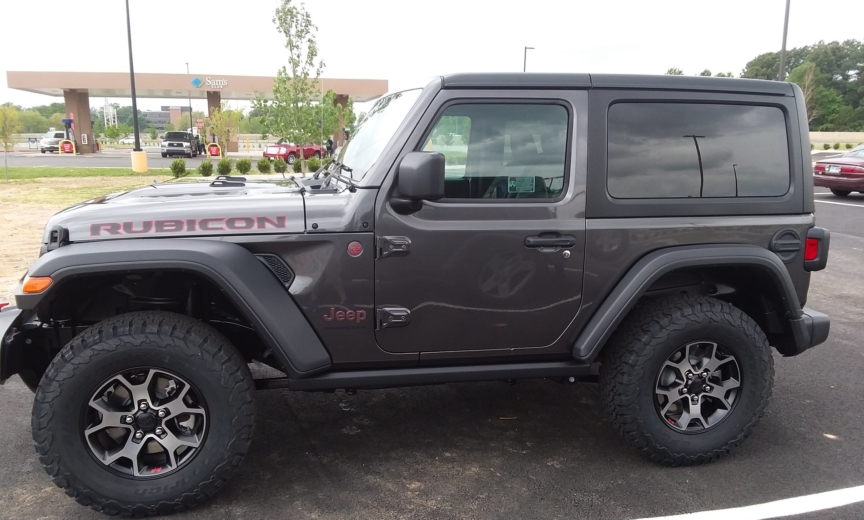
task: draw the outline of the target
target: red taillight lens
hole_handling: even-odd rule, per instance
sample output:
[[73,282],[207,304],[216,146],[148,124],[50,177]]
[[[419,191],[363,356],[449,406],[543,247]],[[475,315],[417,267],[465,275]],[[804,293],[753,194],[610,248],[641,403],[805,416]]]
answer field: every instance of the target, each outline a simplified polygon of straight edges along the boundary
[[819,253],[820,241],[815,238],[807,238],[805,243],[804,260],[807,261],[812,261],[817,259]]
[[825,165],[821,164],[816,164],[814,168],[815,171],[825,171]]

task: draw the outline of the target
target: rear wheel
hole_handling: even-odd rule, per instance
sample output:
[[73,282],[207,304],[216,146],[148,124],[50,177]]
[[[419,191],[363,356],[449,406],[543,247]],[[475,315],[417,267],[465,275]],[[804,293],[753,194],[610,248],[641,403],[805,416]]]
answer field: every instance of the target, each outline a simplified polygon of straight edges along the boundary
[[773,386],[773,360],[766,336],[752,319],[731,304],[710,297],[679,296],[640,303],[614,334],[602,357],[600,384],[603,401],[615,427],[629,443],[651,459],[669,465],[693,465],[713,461],[729,453],[748,437],[763,414]]
[[161,157],[164,158],[168,157],[167,156],[167,154],[165,153],[161,153]]
[[852,192],[847,190],[831,189],[831,192],[836,196],[841,197],[845,197],[847,196]]
[[287,163],[291,165],[295,162],[296,158],[296,155],[292,153],[288,155]]
[[315,158],[320,160],[321,158],[321,153],[319,152],[315,152],[314,155]]
[[53,360],[37,389],[32,418],[33,436],[40,460],[54,482],[80,503],[108,514],[141,516],[185,510],[212,496],[231,476],[248,449],[253,426],[253,381],[243,358],[221,333],[193,319],[165,312],[144,311],[119,316],[100,323],[73,339]]

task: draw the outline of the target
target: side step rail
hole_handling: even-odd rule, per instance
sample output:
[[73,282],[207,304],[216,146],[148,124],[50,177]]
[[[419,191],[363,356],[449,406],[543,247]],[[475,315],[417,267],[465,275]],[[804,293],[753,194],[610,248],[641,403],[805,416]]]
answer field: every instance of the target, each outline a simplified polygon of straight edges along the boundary
[[553,362],[458,366],[396,368],[390,369],[341,371],[333,371],[302,379],[280,378],[262,379],[256,380],[256,388],[261,389],[288,388],[292,390],[308,391],[430,385],[463,382],[548,378],[584,378],[591,375],[590,365],[571,361],[557,361]]

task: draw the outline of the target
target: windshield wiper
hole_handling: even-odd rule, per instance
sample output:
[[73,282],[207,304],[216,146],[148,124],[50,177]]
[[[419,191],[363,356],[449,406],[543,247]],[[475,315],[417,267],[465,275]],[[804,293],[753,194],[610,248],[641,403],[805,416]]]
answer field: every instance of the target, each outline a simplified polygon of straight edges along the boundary
[[[381,186],[360,186],[355,184],[353,177],[353,169],[338,161],[333,161],[333,163],[336,168],[334,171],[330,171],[322,186],[324,188],[328,188],[333,178],[334,178],[346,184],[349,191],[353,193],[360,189],[377,189]],[[340,173],[343,171],[349,172],[349,177],[346,177]]]

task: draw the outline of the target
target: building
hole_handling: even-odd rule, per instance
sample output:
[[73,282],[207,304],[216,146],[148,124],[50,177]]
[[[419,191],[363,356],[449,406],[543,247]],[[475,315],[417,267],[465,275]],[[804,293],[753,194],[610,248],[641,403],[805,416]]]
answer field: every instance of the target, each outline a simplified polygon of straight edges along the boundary
[[154,127],[157,131],[161,132],[165,131],[165,125],[170,122],[174,127],[179,129],[178,124],[181,114],[188,114],[190,110],[190,106],[161,106],[159,111],[142,111],[144,118],[143,128]]
[[[79,150],[83,153],[91,153],[94,149],[90,117],[76,117],[80,114],[90,115],[90,96],[113,98],[131,98],[130,78],[128,73],[66,72],[35,72],[7,71],[7,86],[11,88],[53,96],[64,96],[67,114],[76,122],[74,131]],[[136,97],[145,98],[207,99],[209,113],[219,106],[222,100],[250,100],[258,96],[273,98],[273,77],[212,75],[135,73]],[[386,80],[320,78],[318,86],[322,95],[330,89],[337,93],[336,103],[346,103],[350,97],[357,102],[371,101],[385,94],[389,88]],[[344,140],[342,131],[333,133],[333,139],[337,146]],[[168,121],[172,121],[175,107],[162,107],[160,114],[168,109]],[[228,143],[228,151],[236,150],[237,143]],[[178,120],[183,109],[176,106],[176,116]],[[163,115],[155,116],[161,120],[165,120]]]

